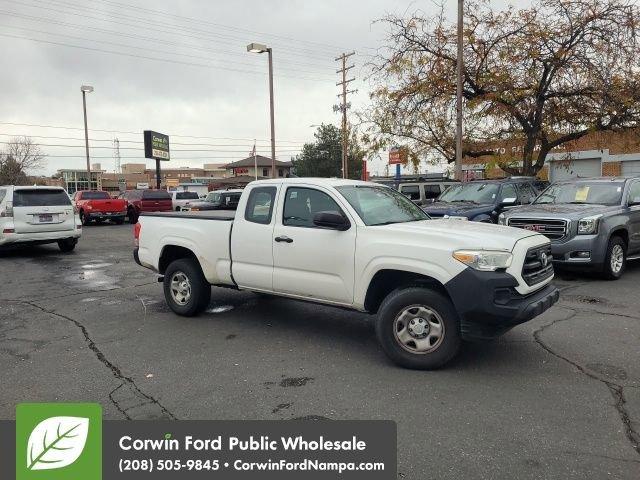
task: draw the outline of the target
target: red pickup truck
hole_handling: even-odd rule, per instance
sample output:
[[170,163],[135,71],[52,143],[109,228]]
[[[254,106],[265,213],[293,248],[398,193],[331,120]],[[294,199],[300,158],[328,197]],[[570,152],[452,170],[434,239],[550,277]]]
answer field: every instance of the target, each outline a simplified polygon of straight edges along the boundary
[[137,223],[140,214],[146,212],[161,212],[173,210],[171,197],[166,190],[128,190],[121,193],[119,198],[125,199],[128,203],[127,208],[127,215],[129,223],[133,224]]
[[112,198],[107,191],[77,191],[73,197],[75,206],[83,226],[93,221],[100,223],[106,220],[110,220],[119,225],[124,223],[125,218],[127,211],[127,204],[126,200]]

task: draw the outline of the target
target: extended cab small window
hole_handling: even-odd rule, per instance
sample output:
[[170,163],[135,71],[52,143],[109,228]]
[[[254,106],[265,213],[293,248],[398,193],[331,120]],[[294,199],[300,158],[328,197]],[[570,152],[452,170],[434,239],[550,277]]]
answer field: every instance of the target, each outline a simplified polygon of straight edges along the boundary
[[276,187],[256,187],[251,190],[245,212],[245,220],[255,223],[265,224],[269,224],[271,221],[274,203],[277,190]]
[[420,189],[419,185],[403,185],[405,186],[401,186],[401,193],[403,194],[412,200],[420,200]]
[[[635,205],[640,204],[640,181],[638,181],[633,183],[629,190],[628,201],[629,205],[633,204]],[[0,191],[0,203],[2,200],[2,191]]]
[[283,225],[303,227],[315,227],[313,223],[313,218],[316,213],[329,211],[344,214],[339,206],[330,196],[325,193],[315,189],[298,187],[289,187],[287,191],[285,199],[283,218]]
[[0,204],[3,201],[6,195],[6,190],[4,189],[0,189]]

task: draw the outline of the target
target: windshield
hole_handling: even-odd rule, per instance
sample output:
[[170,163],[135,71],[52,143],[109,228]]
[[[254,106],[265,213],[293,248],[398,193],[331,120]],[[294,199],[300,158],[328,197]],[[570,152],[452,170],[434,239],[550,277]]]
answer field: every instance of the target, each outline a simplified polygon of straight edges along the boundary
[[82,193],[82,199],[109,199],[111,198],[107,192],[103,191],[86,191]]
[[213,203],[220,203],[221,194],[220,193],[210,192],[205,199],[205,201]]
[[617,205],[621,203],[623,184],[622,182],[565,182],[551,185],[535,200],[534,204],[588,204]]
[[449,187],[438,199],[438,201],[451,202],[471,202],[481,204],[494,203],[498,193],[499,185],[495,183],[474,182],[461,185],[457,185]]
[[14,191],[13,200],[13,207],[54,206],[66,206],[71,205],[70,199],[65,191],[60,189],[18,189]]
[[148,200],[148,199],[157,200],[171,200],[171,198],[168,192],[167,191],[159,190],[144,190],[143,193],[143,199]]
[[356,211],[364,223],[369,226],[418,221],[431,218],[416,205],[403,195],[392,189],[385,187],[361,186],[345,186],[336,188]]
[[186,191],[188,192],[177,192],[176,195],[176,199],[179,200],[185,200],[190,199],[188,200],[195,199],[199,199],[197,192],[190,192]]

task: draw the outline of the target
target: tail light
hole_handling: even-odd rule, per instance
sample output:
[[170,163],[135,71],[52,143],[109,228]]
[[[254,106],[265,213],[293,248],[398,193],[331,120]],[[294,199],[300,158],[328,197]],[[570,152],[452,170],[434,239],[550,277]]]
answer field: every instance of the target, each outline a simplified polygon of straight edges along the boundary
[[5,209],[5,210],[0,212],[0,217],[13,217],[13,206],[12,202],[7,202]]
[[141,225],[139,222],[135,224],[134,229],[134,244],[137,248],[139,245],[139,241],[141,230]]
[[10,234],[15,233],[15,229],[11,228],[5,228],[2,233],[5,234]]

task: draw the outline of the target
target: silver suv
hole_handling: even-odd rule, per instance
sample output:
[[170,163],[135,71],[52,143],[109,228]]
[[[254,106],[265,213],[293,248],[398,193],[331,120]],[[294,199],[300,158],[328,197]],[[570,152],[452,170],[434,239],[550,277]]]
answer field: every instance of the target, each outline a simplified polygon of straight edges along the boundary
[[81,234],[81,223],[65,190],[59,187],[13,186],[0,186],[0,247],[16,244],[38,244],[57,243],[62,252],[69,252],[74,249]]

